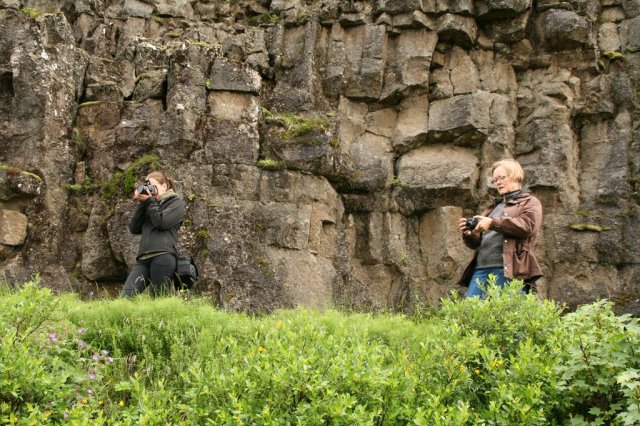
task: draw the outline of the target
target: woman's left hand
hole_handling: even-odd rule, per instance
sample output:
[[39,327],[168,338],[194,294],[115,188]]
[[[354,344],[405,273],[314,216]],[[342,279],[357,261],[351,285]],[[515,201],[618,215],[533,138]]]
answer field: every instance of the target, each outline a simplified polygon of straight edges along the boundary
[[134,198],[142,203],[143,203],[148,199],[153,197],[148,193],[146,192],[144,193],[140,193],[136,191],[134,191]]
[[485,232],[489,230],[492,225],[492,219],[488,217],[477,215],[479,216],[473,216],[480,221],[478,223],[474,230],[474,232],[479,233]]

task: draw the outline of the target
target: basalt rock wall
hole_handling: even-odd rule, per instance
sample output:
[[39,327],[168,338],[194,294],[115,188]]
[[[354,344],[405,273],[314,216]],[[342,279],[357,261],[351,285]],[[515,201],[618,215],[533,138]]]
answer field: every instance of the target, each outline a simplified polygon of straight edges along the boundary
[[539,294],[575,306],[602,298],[614,299],[619,310],[640,314],[640,225],[640,0],[462,0],[458,1],[152,0],[0,0],[0,270],[8,283],[19,283],[39,272],[46,286],[87,295],[116,294],[134,261],[138,241],[125,226],[135,205],[130,193],[150,169],[163,168],[175,179],[188,208],[180,239],[183,250],[195,256],[202,275],[197,290],[227,309],[264,313],[281,307],[345,305],[359,309],[410,309],[420,303],[434,303],[451,292],[471,253],[461,243],[456,221],[485,207],[492,192],[489,176],[491,162],[506,157],[517,158],[526,170],[526,187],[542,199],[545,215],[539,254],[546,275],[539,283]]

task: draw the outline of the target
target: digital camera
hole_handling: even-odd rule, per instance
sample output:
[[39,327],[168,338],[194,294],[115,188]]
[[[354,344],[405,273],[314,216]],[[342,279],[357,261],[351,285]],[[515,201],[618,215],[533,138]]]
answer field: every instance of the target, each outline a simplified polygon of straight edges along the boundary
[[465,221],[465,226],[467,230],[471,231],[475,229],[479,222],[479,219],[475,218],[476,217],[472,217],[470,218],[466,218]]
[[147,191],[151,196],[155,196],[157,193],[157,188],[154,184],[153,186],[149,181],[147,181],[142,185],[138,186],[136,190],[138,193],[143,194]]

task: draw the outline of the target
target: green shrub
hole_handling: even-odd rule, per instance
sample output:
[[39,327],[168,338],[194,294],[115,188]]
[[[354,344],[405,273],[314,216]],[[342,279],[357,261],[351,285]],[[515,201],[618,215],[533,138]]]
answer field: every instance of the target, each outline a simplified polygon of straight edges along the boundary
[[640,328],[637,318],[633,318],[628,315],[616,316],[613,311],[611,302],[601,301],[580,307],[576,312],[567,315],[563,322],[560,337],[563,350],[559,361],[553,368],[559,376],[559,389],[565,394],[564,407],[567,414],[573,413],[576,424],[640,424],[640,340]]
[[1,423],[36,424],[53,424],[62,423],[64,419],[82,418],[87,419],[92,418],[99,423],[106,401],[102,398],[104,386],[102,380],[110,366],[114,361],[81,339],[82,330],[73,330],[70,323],[66,321],[69,306],[77,302],[72,298],[54,297],[49,289],[40,287],[37,278],[14,294],[3,294],[0,309],[0,418]]
[[460,425],[637,424],[639,420],[640,370],[637,354],[640,332],[636,319],[614,315],[609,302],[592,304],[564,316],[554,303],[520,293],[521,283],[515,282],[502,289],[490,285],[487,299],[451,297],[437,311],[415,317],[393,314],[342,313],[334,310],[320,312],[306,309],[284,310],[259,318],[216,310],[204,300],[139,298],[82,302],[70,296],[58,297],[35,282],[16,292],[0,292],[0,323],[2,327],[0,355],[0,422],[23,424],[190,424],[227,424]]

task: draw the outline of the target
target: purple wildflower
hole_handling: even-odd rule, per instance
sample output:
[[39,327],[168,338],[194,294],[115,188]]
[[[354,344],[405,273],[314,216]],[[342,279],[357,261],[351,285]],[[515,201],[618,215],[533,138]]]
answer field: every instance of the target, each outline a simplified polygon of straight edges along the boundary
[[80,334],[84,334],[86,332],[86,328],[79,328],[78,330],[77,328],[77,333]]
[[101,356],[97,353],[93,354],[92,358],[94,361],[98,361],[100,357]]
[[68,412],[65,412],[63,415],[64,418],[67,419],[71,416],[70,415]]
[[94,393],[95,392],[91,389],[88,389],[87,392],[89,395],[93,395]]
[[112,357],[108,357],[107,360],[109,363],[113,363],[114,362],[114,358]]
[[106,356],[110,353],[106,350],[103,350],[101,351],[102,355]]
[[48,334],[49,339],[53,342],[57,342],[58,341],[58,337],[57,337],[56,333],[52,332]]
[[93,380],[94,379],[96,378],[95,374],[93,373],[89,373],[89,378]]

